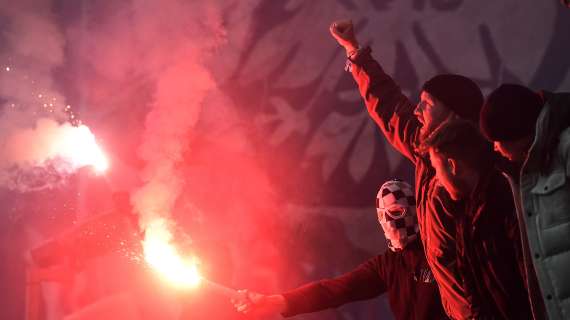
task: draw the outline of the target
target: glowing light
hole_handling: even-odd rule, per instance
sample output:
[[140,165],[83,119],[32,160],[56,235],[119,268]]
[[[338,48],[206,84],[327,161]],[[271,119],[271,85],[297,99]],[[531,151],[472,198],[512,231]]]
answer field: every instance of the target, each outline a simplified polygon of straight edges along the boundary
[[197,266],[197,261],[191,258],[184,258],[178,252],[175,246],[171,243],[172,239],[172,235],[168,228],[166,220],[162,218],[158,218],[150,223],[145,232],[145,238],[143,245],[145,260],[161,277],[176,287],[185,288],[191,288],[199,286],[201,279]]
[[109,166],[109,163],[103,151],[97,143],[95,137],[89,128],[85,125],[81,125],[76,127],[70,126],[66,127],[59,139],[53,139],[51,148],[55,150],[55,153],[69,160],[73,167],[77,168],[85,166],[92,166],[97,172],[101,173],[107,170]]
[[6,67],[5,69],[6,71],[10,71],[12,69],[10,67]]

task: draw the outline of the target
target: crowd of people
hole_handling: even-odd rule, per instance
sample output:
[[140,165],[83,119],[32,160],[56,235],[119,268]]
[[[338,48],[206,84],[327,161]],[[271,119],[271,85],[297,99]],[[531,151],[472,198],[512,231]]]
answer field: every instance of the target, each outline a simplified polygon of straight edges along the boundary
[[370,46],[360,46],[350,20],[331,23],[330,33],[347,52],[346,70],[352,74],[369,113],[389,143],[415,166],[415,187],[397,179],[388,181],[381,186],[376,201],[378,219],[388,243],[388,251],[365,262],[353,270],[336,278],[320,280],[280,294],[263,294],[242,289],[242,298],[233,301],[237,310],[246,314],[291,316],[335,307],[354,301],[368,299],[387,293],[395,319],[570,319],[570,183],[570,93],[537,92],[517,84],[503,84],[484,97],[478,85],[470,78],[455,74],[439,74],[422,85],[418,104],[413,104],[373,57]]

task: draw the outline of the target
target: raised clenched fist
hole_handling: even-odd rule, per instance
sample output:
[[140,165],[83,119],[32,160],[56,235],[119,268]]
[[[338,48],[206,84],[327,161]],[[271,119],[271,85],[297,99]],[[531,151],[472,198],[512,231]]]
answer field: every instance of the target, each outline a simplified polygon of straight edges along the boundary
[[354,27],[351,20],[340,20],[332,23],[329,29],[331,34],[337,41],[340,45],[344,47],[347,52],[347,54],[357,49],[358,47],[358,42],[355,35]]

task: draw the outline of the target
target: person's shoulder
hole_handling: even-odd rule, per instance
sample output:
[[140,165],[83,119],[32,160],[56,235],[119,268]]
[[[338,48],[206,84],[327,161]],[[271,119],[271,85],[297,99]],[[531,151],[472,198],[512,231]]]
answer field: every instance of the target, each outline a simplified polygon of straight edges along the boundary
[[432,185],[433,191],[429,200],[430,200],[435,207],[436,210],[442,210],[445,212],[451,212],[462,204],[454,200],[453,200],[445,188],[439,183],[437,179],[434,178],[434,184]]
[[559,142],[558,149],[559,153],[564,155],[570,151],[570,127],[565,128],[567,129],[562,130],[562,131],[559,136]]
[[399,252],[395,252],[387,248],[386,251],[381,254],[380,254],[370,260],[372,260],[373,259],[379,261],[387,260],[392,259],[399,255]]
[[388,249],[383,253],[370,260],[374,259],[380,264],[390,264],[397,260],[401,260],[404,256],[410,252],[410,251],[407,246],[405,249],[398,251],[393,251],[389,249]]
[[564,140],[570,140],[570,127],[568,127],[561,131],[559,138],[561,142],[564,138]]
[[570,92],[554,92],[544,91],[543,89],[542,93],[546,98],[547,102],[548,101],[552,99],[563,101],[570,101]]
[[388,266],[392,265],[397,258],[398,260],[398,255],[394,252],[388,249],[383,253],[382,253],[370,258],[361,264],[360,263],[360,268],[379,271],[384,269]]
[[507,217],[514,216],[515,214],[515,208],[512,191],[510,184],[507,178],[503,174],[500,170],[496,169],[492,169],[491,173],[491,180],[489,184],[485,189],[485,202],[489,203],[491,207],[503,212]]
[[[567,113],[568,108],[570,108],[570,92],[551,92],[543,90],[539,92],[544,102],[547,107],[545,111],[552,113],[556,116]],[[543,112],[541,113],[547,113]]]
[[493,187],[493,191],[497,191],[497,190],[511,194],[511,190],[510,185],[502,170],[494,167],[495,168],[490,169],[491,181],[491,183]]

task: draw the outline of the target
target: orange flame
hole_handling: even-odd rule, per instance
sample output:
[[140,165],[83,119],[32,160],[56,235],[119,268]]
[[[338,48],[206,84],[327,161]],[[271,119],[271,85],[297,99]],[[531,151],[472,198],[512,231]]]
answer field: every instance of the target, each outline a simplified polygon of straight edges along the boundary
[[144,253],[146,262],[159,273],[161,277],[173,285],[182,288],[197,287],[201,281],[201,277],[198,270],[196,260],[182,257],[178,252],[175,246],[171,243],[172,235],[168,227],[165,219],[160,218],[151,222],[146,229],[143,244]]

